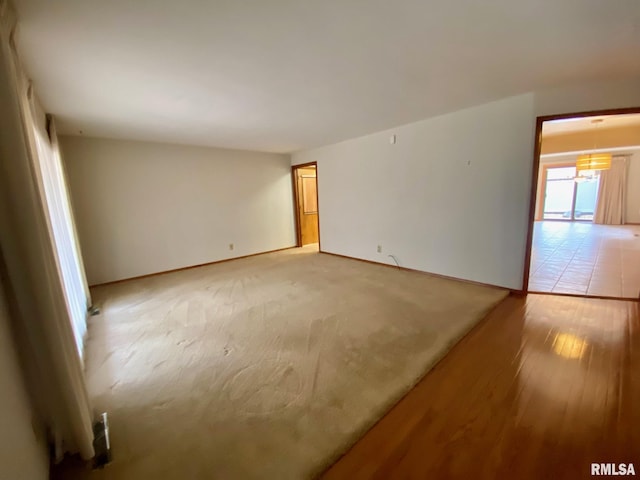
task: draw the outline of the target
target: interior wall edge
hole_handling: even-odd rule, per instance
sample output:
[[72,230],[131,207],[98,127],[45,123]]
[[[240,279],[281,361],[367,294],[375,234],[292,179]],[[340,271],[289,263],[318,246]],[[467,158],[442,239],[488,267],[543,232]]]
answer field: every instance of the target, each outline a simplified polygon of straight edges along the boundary
[[523,293],[523,290],[516,290],[498,285],[490,284],[469,280],[463,278],[453,277],[432,272],[410,268],[395,265],[388,263],[377,261],[330,252],[324,250],[320,250],[319,253],[363,262],[401,270],[414,272],[432,276],[449,280],[471,284],[485,287],[496,288],[503,290],[509,290],[510,293],[517,294]]
[[139,276],[119,279],[103,283],[90,285],[90,287],[99,287],[148,278],[192,269],[202,267],[223,263],[235,260],[239,260],[255,256],[278,252],[295,248],[299,248],[295,245],[290,246],[268,251],[257,252],[252,254],[228,258],[209,262],[201,264],[187,266],[171,270],[161,271],[151,273]]

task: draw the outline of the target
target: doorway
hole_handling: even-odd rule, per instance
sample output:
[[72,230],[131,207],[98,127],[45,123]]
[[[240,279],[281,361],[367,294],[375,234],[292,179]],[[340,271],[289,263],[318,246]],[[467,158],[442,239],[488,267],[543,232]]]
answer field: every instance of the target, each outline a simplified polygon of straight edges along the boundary
[[319,230],[319,213],[318,198],[317,175],[317,163],[314,162],[306,164],[292,166],[292,175],[297,236],[297,247],[308,246],[311,248],[315,245],[318,250],[320,241]]
[[627,299],[640,297],[640,145],[637,140],[640,136],[640,108],[611,110],[541,117],[537,118],[529,224],[529,234],[525,258],[523,292]]

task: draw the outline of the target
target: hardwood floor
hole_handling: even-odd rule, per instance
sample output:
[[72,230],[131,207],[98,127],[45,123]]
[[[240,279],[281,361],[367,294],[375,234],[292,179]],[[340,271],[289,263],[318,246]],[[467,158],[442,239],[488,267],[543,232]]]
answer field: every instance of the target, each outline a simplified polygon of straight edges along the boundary
[[474,478],[565,479],[590,478],[591,463],[634,463],[636,474],[640,474],[640,303],[633,302],[540,295],[509,297],[466,337],[406,396],[332,467],[323,475],[325,479],[415,478],[460,479]]

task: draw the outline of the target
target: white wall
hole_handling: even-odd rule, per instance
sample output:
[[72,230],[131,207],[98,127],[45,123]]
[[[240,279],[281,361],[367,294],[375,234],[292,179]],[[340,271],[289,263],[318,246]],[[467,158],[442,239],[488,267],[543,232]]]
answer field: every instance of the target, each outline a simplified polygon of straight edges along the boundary
[[[89,283],[96,284],[292,246],[295,241],[289,156],[283,155],[152,143],[76,137],[61,137],[62,153],[65,161],[74,210]],[[229,250],[229,243],[234,243],[234,251]]]
[[546,89],[535,93],[535,115],[539,116],[611,109],[635,107],[640,107],[640,77],[629,77],[620,79],[604,81],[595,81]]
[[[321,244],[324,251],[392,264],[388,254],[395,255],[401,266],[516,289],[521,287],[525,252],[534,131],[534,96],[526,94],[414,123],[386,131],[313,150],[294,153],[293,164],[318,161],[318,171]],[[388,138],[394,133],[398,143],[391,145]],[[382,245],[383,253],[376,253],[376,245]]]
[[35,433],[31,409],[10,331],[8,315],[2,285],[0,285],[0,478],[16,480],[33,480],[49,478],[49,471],[47,445],[43,438]]

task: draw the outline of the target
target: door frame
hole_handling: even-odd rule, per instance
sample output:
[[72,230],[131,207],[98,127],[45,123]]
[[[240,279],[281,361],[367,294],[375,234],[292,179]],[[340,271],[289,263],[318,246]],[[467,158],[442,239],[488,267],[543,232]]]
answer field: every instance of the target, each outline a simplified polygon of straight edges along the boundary
[[538,179],[540,167],[540,160],[542,140],[542,127],[544,122],[554,120],[589,117],[594,116],[603,116],[627,114],[640,114],[640,107],[622,108],[598,110],[540,116],[536,117],[536,125],[534,139],[533,166],[531,175],[530,198],[527,239],[525,252],[522,287],[522,293],[529,293],[529,286],[530,266],[532,250],[532,245],[536,212],[536,203],[538,196]]
[[320,222],[320,208],[319,199],[318,176],[318,165],[316,161],[300,164],[292,165],[291,170],[293,201],[296,235],[296,247],[301,247],[302,245],[301,223],[300,214],[298,207],[298,203],[300,194],[298,187],[297,176],[297,170],[301,168],[315,167],[316,171],[316,200],[317,204],[318,234],[318,241],[319,251],[322,252],[321,245]]

